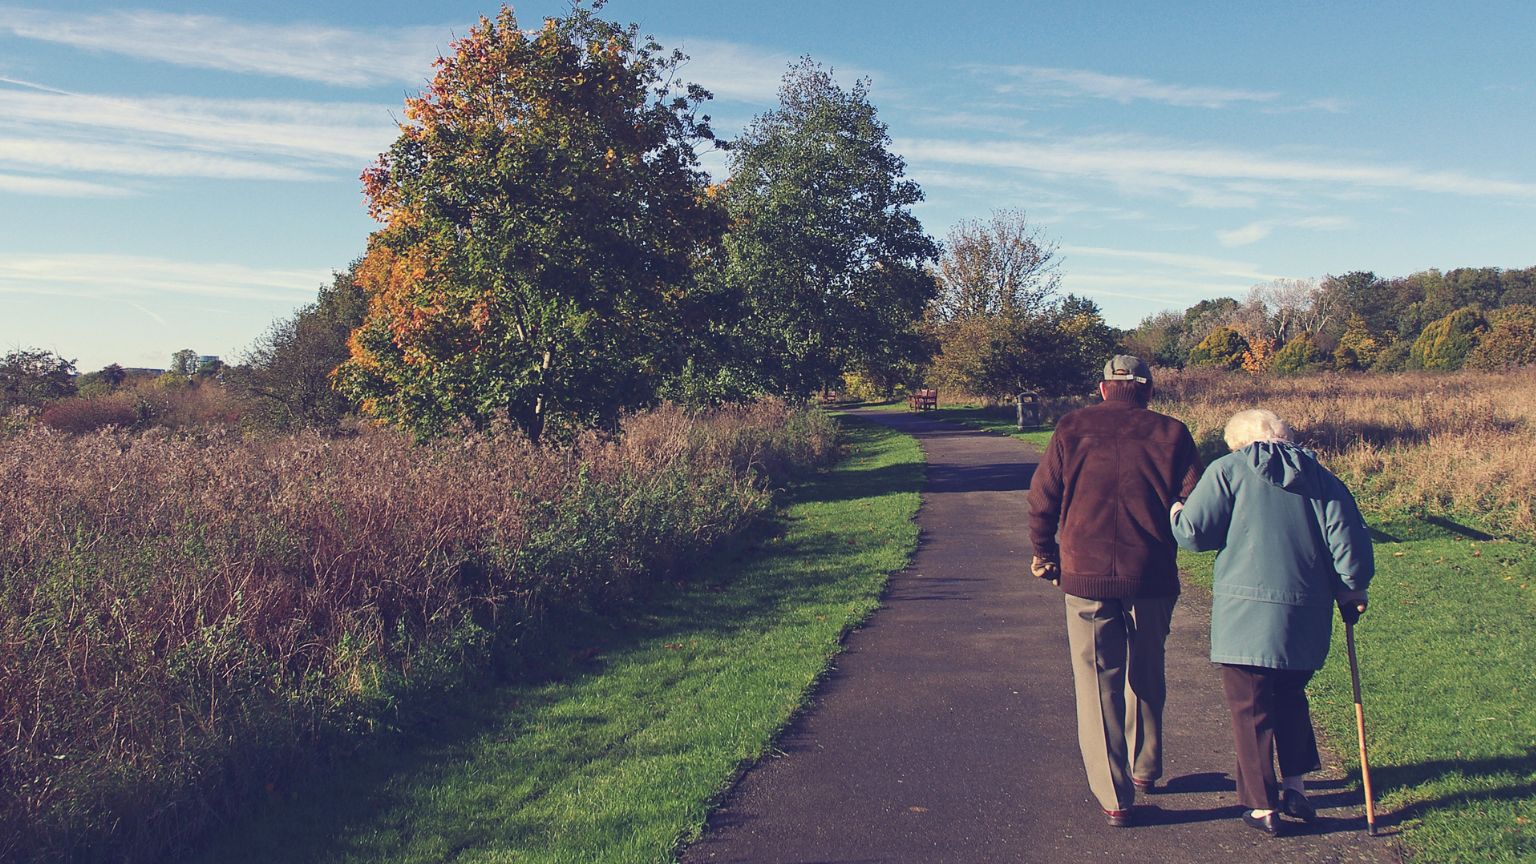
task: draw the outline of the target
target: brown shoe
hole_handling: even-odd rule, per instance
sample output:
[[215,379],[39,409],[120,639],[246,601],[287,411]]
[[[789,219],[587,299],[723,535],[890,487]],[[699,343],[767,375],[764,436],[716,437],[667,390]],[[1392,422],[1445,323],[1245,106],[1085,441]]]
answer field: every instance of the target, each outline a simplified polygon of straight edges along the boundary
[[1141,794],[1155,794],[1159,791],[1155,780],[1143,780],[1133,778],[1132,782],[1136,791]]
[[1128,827],[1131,823],[1131,810],[1127,809],[1110,810],[1101,808],[1107,820],[1108,824],[1112,827],[1119,828]]

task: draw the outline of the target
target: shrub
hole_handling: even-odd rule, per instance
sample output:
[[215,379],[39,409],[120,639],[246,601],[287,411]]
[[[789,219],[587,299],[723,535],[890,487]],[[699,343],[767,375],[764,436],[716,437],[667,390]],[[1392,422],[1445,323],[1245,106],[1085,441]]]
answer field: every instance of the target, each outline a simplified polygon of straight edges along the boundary
[[506,430],[418,446],[402,433],[372,427],[341,437],[306,432],[255,440],[221,427],[71,435],[34,425],[0,439],[0,682],[0,859],[158,860],[213,818],[330,742],[344,742],[394,719],[401,706],[460,681],[466,669],[519,669],[553,609],[620,607],[657,580],[667,579],[768,505],[767,480],[825,462],[833,452],[835,427],[823,413],[766,402],[693,415],[672,406],[626,418],[623,437],[583,436],[567,447],[537,447]]
[[1408,367],[1413,342],[1405,339],[1400,339],[1392,342],[1380,351],[1370,365],[1370,371],[1391,373],[1405,371]]
[[1191,351],[1187,362],[1189,366],[1237,369],[1241,367],[1245,355],[1249,349],[1247,341],[1234,329],[1227,327],[1216,327]]
[[111,395],[70,397],[52,402],[43,409],[40,415],[41,422],[52,429],[65,432],[85,433],[111,426],[129,427],[136,424],[140,418],[133,399],[126,395],[122,396]]
[[1269,369],[1277,375],[1296,375],[1314,371],[1324,367],[1329,358],[1321,349],[1310,334],[1303,334],[1294,338],[1272,356]]
[[1371,368],[1391,340],[1385,336],[1373,333],[1363,318],[1358,315],[1352,315],[1338,341],[1333,356],[1334,366],[1341,371],[1356,371]]
[[1467,368],[1492,371],[1536,364],[1536,307],[1519,305],[1504,308],[1488,314],[1490,329],[1480,339],[1477,345],[1467,356],[1466,363]]
[[1460,369],[1482,335],[1489,327],[1482,313],[1474,307],[1465,307],[1428,324],[1413,343],[1409,356],[1409,368],[1433,371],[1451,371]]

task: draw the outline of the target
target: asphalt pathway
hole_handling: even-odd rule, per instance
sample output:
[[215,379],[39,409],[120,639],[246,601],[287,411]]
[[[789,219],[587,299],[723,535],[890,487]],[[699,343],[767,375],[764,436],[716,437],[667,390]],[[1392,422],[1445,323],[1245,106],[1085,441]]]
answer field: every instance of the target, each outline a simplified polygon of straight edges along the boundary
[[1346,789],[1335,766],[1314,777],[1308,791],[1321,817],[1305,831],[1272,840],[1240,824],[1233,781],[1230,732],[1217,674],[1207,659],[1208,600],[1187,589],[1175,613],[1168,649],[1164,791],[1139,799],[1133,828],[1109,829],[1087,787],[1078,753],[1063,604],[1059,590],[1027,574],[1026,491],[1039,454],[1021,441],[911,414],[874,412],[864,415],[919,438],[928,460],[919,549],[910,567],[892,579],[883,607],[850,639],[806,712],[783,735],[774,754],[746,773],[711,818],[704,837],[683,851],[683,864],[727,862],[1138,862],[1381,862],[1398,860],[1393,840],[1365,837],[1359,795]]

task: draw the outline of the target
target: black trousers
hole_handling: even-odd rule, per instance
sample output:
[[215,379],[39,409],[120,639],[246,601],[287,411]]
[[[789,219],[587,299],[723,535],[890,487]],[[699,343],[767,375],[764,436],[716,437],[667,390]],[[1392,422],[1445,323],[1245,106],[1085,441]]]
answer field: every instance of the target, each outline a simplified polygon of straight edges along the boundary
[[1237,758],[1236,783],[1240,803],[1247,809],[1275,809],[1278,805],[1279,785],[1273,768],[1277,755],[1282,776],[1296,776],[1321,768],[1305,688],[1315,672],[1308,670],[1289,670],[1222,664],[1223,687],[1231,715]]

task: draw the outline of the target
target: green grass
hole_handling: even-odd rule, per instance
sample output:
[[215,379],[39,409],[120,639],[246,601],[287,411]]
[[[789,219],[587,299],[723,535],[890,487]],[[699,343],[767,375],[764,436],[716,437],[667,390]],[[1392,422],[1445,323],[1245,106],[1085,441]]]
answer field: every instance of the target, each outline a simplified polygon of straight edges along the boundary
[[558,651],[569,659],[561,677],[538,685],[490,687],[444,704],[436,720],[363,758],[316,774],[322,777],[282,790],[196,860],[212,862],[590,862],[670,862],[680,842],[698,835],[710,807],[745,766],[758,759],[801,706],[849,630],[873,611],[889,574],[905,565],[916,543],[915,514],[924,471],[915,441],[878,427],[848,421],[851,455],[832,472],[791,491],[791,505],[771,527],[698,567],[692,583],[652,599],[644,614],[618,625],[576,621]]
[[[1479,542],[1479,534],[1442,518],[1431,521],[1400,517],[1392,521],[1375,521],[1378,572],[1371,589],[1371,607],[1356,628],[1372,778],[1381,826],[1401,825],[1412,862],[1536,862],[1536,546],[1510,541]],[[1354,713],[1342,624],[1336,622],[1333,652],[1312,685],[1314,725],[1359,776]],[[1180,562],[1194,581],[1208,587],[1214,554],[1181,553]]]

